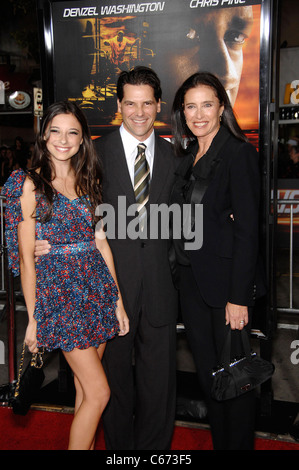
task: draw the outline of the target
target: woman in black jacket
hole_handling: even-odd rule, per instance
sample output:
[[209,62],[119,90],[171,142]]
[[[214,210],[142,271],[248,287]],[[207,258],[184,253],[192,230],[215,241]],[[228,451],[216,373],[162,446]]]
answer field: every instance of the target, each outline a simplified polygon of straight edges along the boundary
[[180,293],[182,315],[187,337],[193,354],[201,387],[205,394],[213,439],[214,449],[253,449],[255,392],[249,392],[238,398],[223,402],[217,402],[211,398],[211,371],[217,365],[228,329],[232,330],[232,356],[236,357],[241,354],[240,330],[246,328],[249,334],[252,311],[258,287],[255,282],[257,267],[260,182],[258,156],[254,147],[250,144],[238,125],[224,87],[213,74],[202,72],[193,75],[185,81],[176,93],[172,113],[175,153],[182,156],[182,161],[176,172],[176,179],[171,198],[171,203],[190,204],[193,211],[197,204],[203,204],[203,224],[192,228],[196,236],[202,231],[203,242],[200,249],[188,241],[188,250],[185,245],[186,239],[173,240]]

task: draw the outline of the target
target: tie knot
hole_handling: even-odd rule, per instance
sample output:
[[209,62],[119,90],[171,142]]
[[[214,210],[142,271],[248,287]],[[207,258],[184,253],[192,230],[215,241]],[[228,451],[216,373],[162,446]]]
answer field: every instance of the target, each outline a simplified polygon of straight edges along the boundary
[[137,147],[138,149],[138,155],[144,152],[146,148],[146,145],[144,143],[140,143],[140,145],[139,143]]

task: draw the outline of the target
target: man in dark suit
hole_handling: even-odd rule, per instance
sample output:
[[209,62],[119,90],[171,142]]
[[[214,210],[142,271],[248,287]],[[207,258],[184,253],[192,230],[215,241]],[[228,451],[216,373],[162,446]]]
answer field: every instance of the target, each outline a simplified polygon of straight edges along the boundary
[[[108,449],[121,450],[146,449],[151,450],[169,449],[174,425],[176,385],[176,335],[177,295],[172,280],[168,257],[168,240],[160,236],[153,239],[146,235],[146,229],[137,237],[131,237],[127,229],[125,236],[118,237],[119,230],[123,234],[124,227],[119,227],[116,222],[115,238],[108,239],[114,258],[119,286],[130,322],[130,333],[125,337],[118,337],[107,344],[104,357],[104,365],[111,390],[111,398],[103,416],[106,445]],[[150,180],[149,200],[146,204],[148,225],[150,224],[150,208],[152,204],[168,204],[170,192],[173,185],[176,163],[171,144],[157,135],[154,130],[154,123],[161,106],[161,93],[160,82],[156,74],[150,69],[143,67],[137,67],[133,71],[121,73],[117,86],[118,110],[122,115],[123,121],[121,128],[97,140],[96,146],[103,165],[103,202],[113,206],[117,220],[125,220],[126,230],[133,218],[121,213],[120,197],[124,198],[128,207],[136,202],[134,191],[134,163],[137,153],[137,145],[143,142],[146,146],[145,154],[149,166]]]

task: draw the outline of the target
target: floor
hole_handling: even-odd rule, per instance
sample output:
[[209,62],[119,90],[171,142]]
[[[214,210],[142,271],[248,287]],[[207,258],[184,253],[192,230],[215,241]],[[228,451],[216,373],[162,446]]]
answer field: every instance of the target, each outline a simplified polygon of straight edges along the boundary
[[[271,386],[257,392],[257,432],[280,436],[289,439],[299,439],[299,346],[298,313],[278,312],[277,327],[272,340],[272,361],[275,366],[275,371]],[[198,425],[207,423],[206,407],[197,384],[193,361],[185,336],[183,328],[178,327],[177,346],[177,419]],[[74,392],[71,377],[60,354],[58,352],[45,355],[45,379],[42,390],[36,398],[36,405],[40,407],[54,407],[71,411],[73,406]],[[4,296],[0,302],[0,399],[5,405],[9,387],[9,376],[7,342],[7,315]],[[278,298],[278,306],[283,307],[288,305],[288,256],[286,252],[280,253],[277,274]],[[22,344],[27,321],[27,314],[21,297],[16,301],[15,326],[17,367],[21,353]],[[298,290],[299,274],[299,257],[296,253],[296,261],[294,265],[294,307],[298,309],[299,301]],[[260,353],[261,338],[253,336],[253,349]],[[26,354],[25,363],[30,356]]]

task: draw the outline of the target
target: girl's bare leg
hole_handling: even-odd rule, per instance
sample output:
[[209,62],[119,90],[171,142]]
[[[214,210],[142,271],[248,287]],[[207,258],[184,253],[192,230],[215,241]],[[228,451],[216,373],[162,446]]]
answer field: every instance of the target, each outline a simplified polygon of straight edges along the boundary
[[[76,393],[75,399],[75,403],[74,414],[76,414],[83,400],[83,390],[78,379],[77,378],[75,374],[74,376],[74,381]],[[98,355],[101,361],[105,350],[106,344],[107,343],[103,343],[97,348]],[[90,450],[94,450],[95,439],[94,439],[91,445]]]
[[74,349],[72,352],[64,352],[67,361],[73,371],[75,377],[76,389],[79,395],[76,401],[76,410],[70,432],[69,446],[69,450],[88,450],[91,448],[101,415],[109,400],[110,396],[110,389],[102,365],[99,355],[96,349],[92,347],[85,350]]

